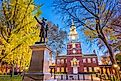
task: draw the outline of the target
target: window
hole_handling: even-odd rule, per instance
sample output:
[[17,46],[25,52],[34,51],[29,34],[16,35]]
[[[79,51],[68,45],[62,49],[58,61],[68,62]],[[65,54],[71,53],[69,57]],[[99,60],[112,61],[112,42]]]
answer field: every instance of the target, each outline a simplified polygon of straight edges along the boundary
[[68,72],[68,68],[66,66],[66,72]]
[[89,67],[89,72],[92,72],[92,67]]
[[64,72],[64,67],[61,67],[61,72]]
[[67,46],[68,50],[70,47],[68,44]]
[[76,52],[79,54],[82,52],[79,50]]
[[98,72],[97,67],[94,67],[94,72]]
[[84,72],[87,72],[87,67],[84,67]]
[[64,59],[61,59],[61,64],[64,64]]
[[68,49],[72,48],[72,45],[70,44],[66,46],[68,47]]
[[68,54],[72,53],[70,52],[72,51],[68,50]]
[[72,42],[72,47],[75,48],[76,47],[74,42],[73,44]]
[[80,48],[80,44],[76,44],[76,47],[79,48]]
[[54,73],[54,69],[52,69],[52,73]]
[[75,66],[79,66],[79,60],[78,60],[75,58],[74,57],[71,61],[71,65],[72,67]]
[[58,66],[57,68],[57,72],[60,72],[60,68]]
[[57,60],[57,64],[60,64],[60,60],[58,58]]
[[93,63],[96,63],[96,58],[94,58],[92,59]]
[[88,63],[91,63],[91,58],[88,58]]
[[66,58],[66,62],[67,64],[67,60]]
[[111,69],[107,68],[107,73],[110,74],[110,70]]
[[86,59],[83,59],[83,63],[86,63]]

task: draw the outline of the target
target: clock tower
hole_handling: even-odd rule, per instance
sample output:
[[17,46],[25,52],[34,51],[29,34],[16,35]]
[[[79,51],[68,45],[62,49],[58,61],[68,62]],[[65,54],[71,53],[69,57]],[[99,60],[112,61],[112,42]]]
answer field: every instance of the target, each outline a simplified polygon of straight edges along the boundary
[[69,34],[69,41],[67,45],[67,54],[82,54],[81,44],[82,43],[78,42],[78,34],[76,30],[76,28],[73,21],[72,22],[72,23]]
[[76,74],[81,71],[83,71],[83,70],[82,67],[83,69],[82,58],[82,53],[81,44],[82,43],[78,42],[78,34],[76,28],[74,24],[74,21],[72,21],[72,24],[70,28],[69,37],[69,41],[67,45],[67,61],[68,73],[71,73]]

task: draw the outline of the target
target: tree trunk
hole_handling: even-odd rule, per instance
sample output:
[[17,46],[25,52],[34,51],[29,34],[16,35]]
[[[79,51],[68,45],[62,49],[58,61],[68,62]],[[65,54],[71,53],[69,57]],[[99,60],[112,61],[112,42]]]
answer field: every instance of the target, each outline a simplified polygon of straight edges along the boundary
[[106,37],[100,37],[100,38],[104,43],[108,50],[110,57],[110,61],[111,59],[112,64],[116,64],[116,62],[114,56],[113,51],[111,47],[108,43],[106,39],[104,38]]
[[110,57],[110,59],[112,63],[112,67],[116,70],[116,74],[117,80],[121,81],[120,80],[120,74],[118,69],[113,67],[114,64],[118,64],[117,63],[115,59],[113,51],[111,47],[108,43],[102,31],[101,32],[100,39],[103,41],[108,50]]

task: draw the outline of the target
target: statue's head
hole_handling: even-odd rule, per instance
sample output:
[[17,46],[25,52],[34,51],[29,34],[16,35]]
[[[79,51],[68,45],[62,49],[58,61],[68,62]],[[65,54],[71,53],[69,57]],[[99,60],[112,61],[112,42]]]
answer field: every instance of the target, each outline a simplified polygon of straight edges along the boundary
[[46,20],[43,16],[42,21],[47,21],[47,18]]

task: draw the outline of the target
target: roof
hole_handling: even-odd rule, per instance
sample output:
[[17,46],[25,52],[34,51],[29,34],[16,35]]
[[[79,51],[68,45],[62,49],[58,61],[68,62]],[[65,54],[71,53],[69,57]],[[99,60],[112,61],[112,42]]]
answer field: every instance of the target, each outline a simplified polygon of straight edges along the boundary
[[98,56],[95,54],[83,54],[83,56]]
[[[74,55],[76,56],[89,57],[97,57],[97,55],[95,54],[84,54],[80,55],[82,54],[76,54],[78,55]],[[71,56],[75,56],[73,55],[60,55],[55,58],[65,58]]]
[[60,55],[55,58],[66,58],[68,56],[66,55]]
[[95,54],[83,54],[82,58],[83,57],[97,57],[97,55]]

